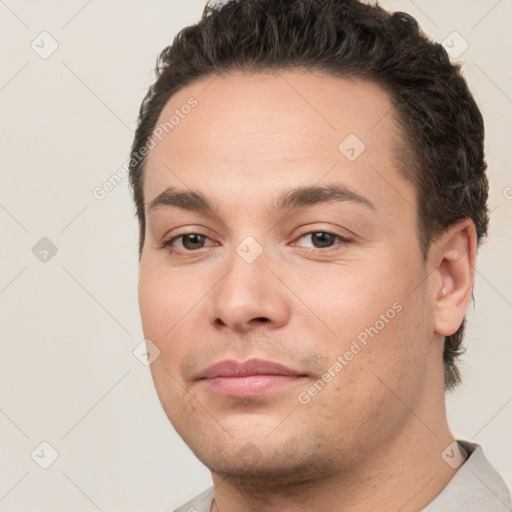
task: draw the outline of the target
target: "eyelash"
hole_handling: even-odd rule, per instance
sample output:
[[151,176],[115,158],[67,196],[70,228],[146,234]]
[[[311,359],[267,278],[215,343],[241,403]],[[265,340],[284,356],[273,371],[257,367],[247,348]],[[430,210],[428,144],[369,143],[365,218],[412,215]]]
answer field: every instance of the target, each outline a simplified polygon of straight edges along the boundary
[[[341,245],[346,245],[351,244],[352,240],[338,233],[334,232],[319,230],[302,233],[297,239],[298,240],[306,236],[320,233],[332,236],[340,240]],[[172,253],[177,253],[181,252],[174,249],[172,245],[177,239],[183,238],[189,235],[198,235],[206,239],[210,238],[200,232],[192,231],[190,232],[185,232],[174,236],[167,241],[164,242],[162,248],[168,247]],[[302,248],[308,253],[314,253],[316,254],[330,252],[340,249],[335,245],[324,248]],[[183,252],[192,254],[200,251],[206,247],[202,247],[194,250],[186,250]]]

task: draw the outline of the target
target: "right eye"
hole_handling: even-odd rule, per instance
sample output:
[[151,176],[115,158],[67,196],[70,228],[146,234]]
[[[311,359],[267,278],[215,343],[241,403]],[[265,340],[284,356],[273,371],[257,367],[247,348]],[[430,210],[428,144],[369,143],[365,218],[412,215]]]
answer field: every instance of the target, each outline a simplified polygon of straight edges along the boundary
[[[171,252],[194,252],[198,250],[203,248],[205,241],[209,239],[209,238],[202,234],[194,232],[190,232],[188,233],[184,233],[174,236],[167,241],[163,243],[163,247],[169,247],[171,250]],[[178,251],[175,250],[175,242],[177,242],[180,241]]]

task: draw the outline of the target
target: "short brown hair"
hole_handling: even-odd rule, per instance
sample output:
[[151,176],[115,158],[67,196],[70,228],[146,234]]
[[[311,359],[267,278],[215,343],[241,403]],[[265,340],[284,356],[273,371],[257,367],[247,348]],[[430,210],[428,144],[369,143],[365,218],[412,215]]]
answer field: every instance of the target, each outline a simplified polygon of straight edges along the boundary
[[[425,259],[432,241],[451,225],[463,219],[473,219],[479,245],[487,233],[489,218],[487,203],[488,187],[484,157],[484,128],[482,116],[457,64],[452,64],[443,46],[430,40],[421,30],[414,18],[403,12],[389,13],[378,5],[372,6],[353,0],[232,0],[219,6],[207,5],[199,22],[180,31],[171,45],[163,50],[157,60],[157,78],[142,102],[129,165],[130,178],[140,230],[139,258],[144,244],[145,222],[143,186],[145,158],[138,157],[140,150],[150,138],[162,111],[171,96],[188,84],[205,76],[240,71],[249,73],[283,69],[296,69],[326,72],[332,76],[361,78],[375,82],[389,93],[402,133],[402,151],[398,157],[403,175],[415,185],[418,195],[418,235]],[[465,318],[457,332],[446,338],[444,350],[445,387],[450,390],[461,381],[455,361],[460,354],[465,324]]]

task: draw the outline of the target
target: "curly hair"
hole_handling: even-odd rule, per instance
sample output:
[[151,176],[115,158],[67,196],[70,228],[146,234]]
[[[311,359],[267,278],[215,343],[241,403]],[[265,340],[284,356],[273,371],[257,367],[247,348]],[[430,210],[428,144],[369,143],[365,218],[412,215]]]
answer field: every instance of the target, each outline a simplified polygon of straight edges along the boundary
[[[149,89],[141,105],[129,166],[129,178],[140,228],[139,258],[144,244],[145,222],[143,186],[145,157],[140,158],[141,150],[150,138],[163,109],[172,95],[199,78],[239,71],[250,73],[284,69],[299,69],[314,72],[324,72],[340,78],[360,78],[376,83],[389,93],[396,118],[401,129],[401,147],[397,157],[402,175],[415,185],[418,198],[418,236],[425,260],[432,242],[446,229],[462,219],[471,219],[476,227],[478,246],[486,235],[489,223],[487,166],[484,159],[484,128],[482,116],[460,70],[460,64],[452,63],[442,45],[429,39],[412,16],[402,12],[390,13],[378,5],[369,5],[356,0],[232,0],[220,5],[207,4],[198,23],[182,29],[156,59],[156,80]],[[443,359],[446,391],[453,388],[462,380],[455,360],[462,352],[465,318],[459,329],[445,340]]]

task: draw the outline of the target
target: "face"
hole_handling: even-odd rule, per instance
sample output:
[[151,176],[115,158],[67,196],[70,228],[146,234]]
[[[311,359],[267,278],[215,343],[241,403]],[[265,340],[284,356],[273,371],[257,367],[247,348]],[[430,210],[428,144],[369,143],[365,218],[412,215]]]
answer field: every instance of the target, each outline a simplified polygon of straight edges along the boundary
[[146,211],[146,235],[140,263],[139,298],[144,334],[161,352],[150,366],[155,385],[168,419],[201,461],[216,474],[272,481],[296,481],[364,462],[376,448],[397,438],[427,394],[433,323],[426,270],[418,241],[415,187],[401,176],[395,161],[399,138],[388,94],[374,83],[292,71],[275,74],[236,75],[203,79],[186,87],[170,99],[160,117],[159,126],[175,115],[172,128],[156,137],[147,161],[144,188]]

